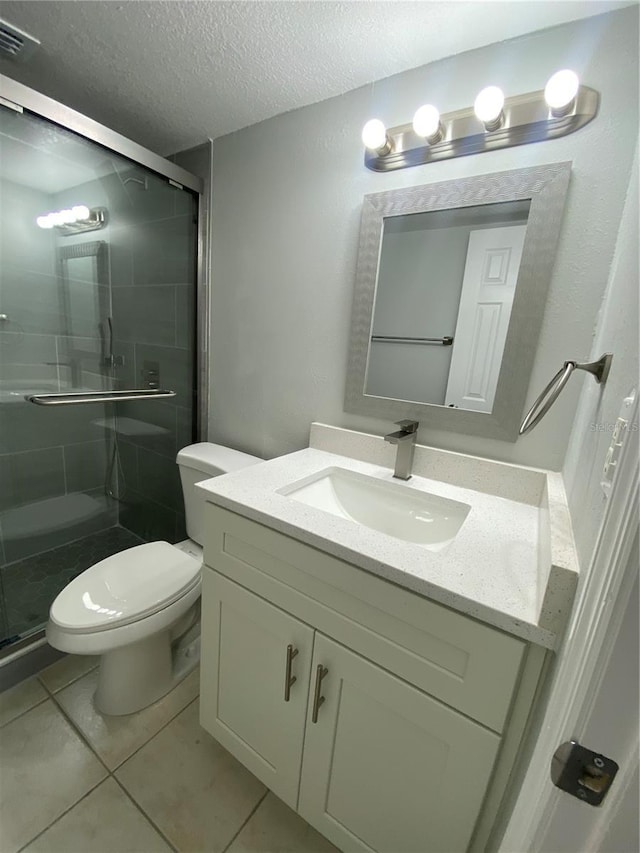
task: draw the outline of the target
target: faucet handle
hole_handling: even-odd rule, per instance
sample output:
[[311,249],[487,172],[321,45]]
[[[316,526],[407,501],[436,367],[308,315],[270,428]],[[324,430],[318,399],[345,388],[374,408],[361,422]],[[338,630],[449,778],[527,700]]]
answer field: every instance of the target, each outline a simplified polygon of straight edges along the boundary
[[419,421],[411,420],[404,419],[394,423],[400,427],[402,431],[408,434],[416,433],[419,425]]

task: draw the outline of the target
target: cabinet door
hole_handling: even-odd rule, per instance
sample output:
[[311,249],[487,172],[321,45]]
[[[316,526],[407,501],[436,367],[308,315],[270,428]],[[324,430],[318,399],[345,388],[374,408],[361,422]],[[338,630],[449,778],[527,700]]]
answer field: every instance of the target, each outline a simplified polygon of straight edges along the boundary
[[[203,569],[201,661],[201,725],[293,809],[297,806],[301,760],[313,641],[313,630],[266,601],[209,569]],[[288,702],[285,699],[285,678],[289,668],[291,680]],[[289,653],[290,663],[288,668],[288,646],[293,646]]]
[[[298,812],[343,851],[380,851],[386,853],[441,853],[466,851],[485,793],[499,745],[500,737],[322,635],[316,633]],[[316,724],[312,722],[317,680],[327,668],[318,693],[325,700],[319,705]]]

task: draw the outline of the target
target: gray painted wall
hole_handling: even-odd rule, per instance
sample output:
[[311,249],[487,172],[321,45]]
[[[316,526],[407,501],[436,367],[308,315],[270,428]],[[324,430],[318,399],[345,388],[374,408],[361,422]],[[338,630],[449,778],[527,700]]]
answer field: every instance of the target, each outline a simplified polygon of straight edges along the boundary
[[[362,197],[366,193],[572,159],[572,179],[545,319],[528,394],[531,401],[566,358],[582,358],[591,351],[592,333],[609,272],[637,134],[638,9],[628,9],[451,57],[335,98],[275,118],[217,140],[214,145],[212,256],[211,418],[210,438],[269,458],[307,445],[310,422],[318,420],[381,434],[389,430],[390,423],[344,413],[343,404],[351,308]],[[586,83],[601,91],[601,113],[588,127],[563,139],[383,174],[366,171],[359,134],[366,119],[378,114],[391,126],[409,121],[416,107],[429,98],[447,111],[469,106],[483,83],[501,83],[508,95],[540,89],[554,70],[573,66]],[[583,379],[576,376],[544,423],[515,444],[430,430],[428,423],[422,423],[419,441],[436,446],[560,470]]]
[[[594,547],[606,505],[606,498],[600,487],[602,469],[611,438],[611,433],[624,399],[631,389],[639,387],[639,303],[638,242],[639,225],[638,216],[638,153],[637,149],[610,277],[602,305],[597,330],[589,354],[595,358],[608,351],[614,354],[610,375],[604,388],[591,381],[584,382],[563,471],[573,523],[574,535],[581,564],[585,570]],[[638,424],[629,435],[629,440],[638,442]]]
[[[592,582],[589,565],[606,507],[606,498],[600,487],[602,467],[611,439],[611,430],[619,413],[622,400],[633,386],[638,387],[638,293],[638,154],[637,149],[610,276],[601,309],[591,355],[597,357],[604,351],[614,352],[614,359],[608,381],[603,389],[591,380],[583,385],[563,472],[581,569],[578,596],[583,593],[585,585]],[[637,759],[638,706],[638,584],[636,580],[585,736],[597,737],[597,749],[617,760],[624,773],[627,763]],[[559,800],[540,849],[552,853],[588,850],[638,850],[637,775],[621,803],[618,813],[604,812],[608,825],[604,826],[596,808],[583,815],[584,807],[567,796]],[[629,567],[638,567],[637,538],[629,559]],[[638,431],[629,433],[629,440],[638,443]],[[610,700],[611,696],[617,697],[614,706]]]

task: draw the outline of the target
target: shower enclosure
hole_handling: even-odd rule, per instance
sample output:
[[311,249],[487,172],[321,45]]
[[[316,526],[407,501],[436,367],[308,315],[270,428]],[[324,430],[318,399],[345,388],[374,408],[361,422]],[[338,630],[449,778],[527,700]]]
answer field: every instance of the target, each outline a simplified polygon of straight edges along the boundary
[[0,645],[6,654],[27,638],[40,638],[53,599],[69,580],[97,561],[131,546],[159,538],[173,543],[186,537],[176,451],[195,440],[198,433],[196,317],[201,179],[99,125],[3,77],[0,121]]

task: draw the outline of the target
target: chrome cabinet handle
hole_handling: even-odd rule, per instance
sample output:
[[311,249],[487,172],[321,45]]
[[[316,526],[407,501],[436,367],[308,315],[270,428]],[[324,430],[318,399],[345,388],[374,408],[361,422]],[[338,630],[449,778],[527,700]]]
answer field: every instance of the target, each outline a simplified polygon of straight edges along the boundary
[[312,723],[317,723],[319,709],[325,700],[325,697],[320,695],[322,687],[322,681],[328,673],[328,669],[321,664],[317,667],[312,716]]
[[290,701],[290,690],[292,686],[297,680],[296,676],[292,676],[291,672],[293,659],[298,655],[298,649],[294,649],[292,644],[287,645],[286,662],[285,678],[284,699],[285,703]]

